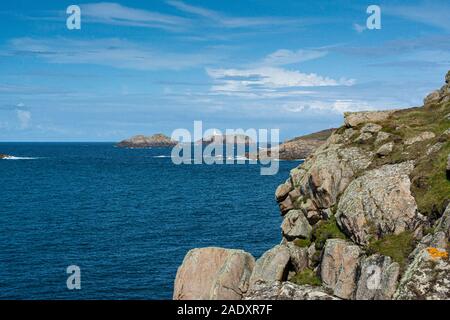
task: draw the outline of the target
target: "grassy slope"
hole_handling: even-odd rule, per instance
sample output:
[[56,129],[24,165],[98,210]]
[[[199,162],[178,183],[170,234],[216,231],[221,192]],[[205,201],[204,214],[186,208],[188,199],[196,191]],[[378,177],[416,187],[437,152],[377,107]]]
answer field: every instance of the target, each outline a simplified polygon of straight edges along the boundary
[[[450,182],[446,177],[446,167],[447,157],[450,152],[450,144],[449,137],[441,134],[450,127],[450,121],[447,116],[450,112],[450,103],[435,105],[427,109],[423,107],[406,109],[397,111],[387,120],[379,124],[383,126],[382,130],[393,135],[383,143],[375,145],[374,139],[358,146],[367,150],[376,151],[383,144],[391,141],[395,143],[392,153],[384,157],[377,157],[373,162],[370,168],[375,168],[385,164],[392,164],[410,160],[415,160],[415,168],[410,177],[412,182],[411,189],[421,213],[430,216],[436,216],[441,213],[450,197]],[[432,132],[437,136],[431,139],[415,143],[409,146],[402,143],[408,139],[415,137],[425,131]],[[437,143],[442,144],[440,150],[427,156],[427,150]]]

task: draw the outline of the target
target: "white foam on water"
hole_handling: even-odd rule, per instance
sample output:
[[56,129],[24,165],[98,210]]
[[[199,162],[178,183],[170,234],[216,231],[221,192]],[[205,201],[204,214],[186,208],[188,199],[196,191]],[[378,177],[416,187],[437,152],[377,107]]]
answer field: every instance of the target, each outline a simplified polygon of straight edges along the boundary
[[7,160],[30,160],[41,159],[38,157],[20,157],[12,156],[8,156],[2,159]]

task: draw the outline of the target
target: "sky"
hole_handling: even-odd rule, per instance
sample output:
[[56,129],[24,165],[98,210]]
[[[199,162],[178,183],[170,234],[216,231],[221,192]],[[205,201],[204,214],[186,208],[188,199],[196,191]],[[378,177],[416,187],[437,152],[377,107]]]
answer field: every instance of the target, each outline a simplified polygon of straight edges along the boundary
[[[421,105],[425,95],[443,84],[444,75],[450,68],[450,1],[387,1],[211,0],[121,1],[109,2],[50,0],[28,1],[15,0],[1,3],[0,12],[0,141],[118,141],[136,134],[170,133],[179,127],[193,131],[193,121],[202,120],[204,128],[231,129],[280,129],[281,140],[316,131],[342,125],[344,111],[352,111],[403,108]],[[68,30],[66,8],[73,3],[81,7],[81,30]],[[367,29],[367,6],[374,4],[381,8],[381,29]]]

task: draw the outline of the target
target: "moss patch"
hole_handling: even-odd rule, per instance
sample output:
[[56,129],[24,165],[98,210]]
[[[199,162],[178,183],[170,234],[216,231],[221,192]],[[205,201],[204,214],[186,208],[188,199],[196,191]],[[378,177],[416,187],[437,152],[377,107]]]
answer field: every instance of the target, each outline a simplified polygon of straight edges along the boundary
[[335,216],[331,216],[329,220],[322,220],[317,223],[313,228],[312,234],[312,238],[315,242],[315,246],[317,250],[321,250],[324,246],[327,239],[337,238],[340,239],[347,239],[346,235],[340,230],[337,224]]
[[304,285],[319,286],[322,284],[320,278],[315,274],[313,270],[309,269],[302,270],[304,271],[299,272],[292,277],[289,281],[299,285]]
[[294,239],[294,244],[299,247],[309,247],[311,244],[311,240],[309,239],[296,239],[295,241]]
[[402,269],[406,266],[409,254],[413,251],[415,245],[413,235],[411,231],[406,231],[397,235],[387,235],[381,239],[372,241],[369,244],[366,249],[368,254],[372,254],[377,253],[387,256],[391,257],[395,262],[399,263]]

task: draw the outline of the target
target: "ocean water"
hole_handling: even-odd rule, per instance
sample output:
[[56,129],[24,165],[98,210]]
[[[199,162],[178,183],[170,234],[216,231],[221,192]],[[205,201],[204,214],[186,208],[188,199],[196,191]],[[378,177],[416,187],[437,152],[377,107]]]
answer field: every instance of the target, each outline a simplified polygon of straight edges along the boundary
[[[299,162],[281,161],[279,173],[273,176],[261,176],[259,165],[173,165],[169,156],[170,149],[161,148],[145,149],[116,149],[112,143],[0,143],[0,153],[11,154],[19,158],[0,161],[0,299],[171,299],[176,269],[188,250],[195,247],[214,246],[243,249],[257,257],[281,240],[280,229],[281,218],[274,197],[275,188],[286,179],[290,171]],[[66,269],[70,264],[81,267],[81,290],[68,290]]]

